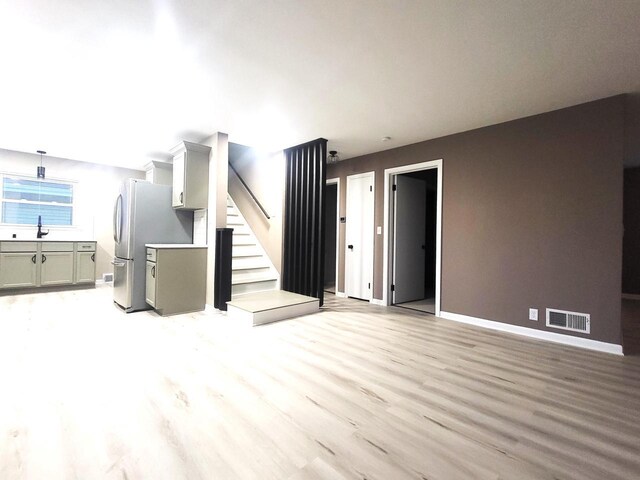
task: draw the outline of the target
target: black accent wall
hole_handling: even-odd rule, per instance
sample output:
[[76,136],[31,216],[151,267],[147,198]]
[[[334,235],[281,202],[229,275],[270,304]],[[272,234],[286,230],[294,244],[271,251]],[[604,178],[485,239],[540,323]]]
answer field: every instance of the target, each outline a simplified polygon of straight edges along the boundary
[[324,204],[326,173],[327,139],[318,139],[285,150],[286,168],[285,209],[282,282],[283,290],[318,298],[323,305],[324,269]]

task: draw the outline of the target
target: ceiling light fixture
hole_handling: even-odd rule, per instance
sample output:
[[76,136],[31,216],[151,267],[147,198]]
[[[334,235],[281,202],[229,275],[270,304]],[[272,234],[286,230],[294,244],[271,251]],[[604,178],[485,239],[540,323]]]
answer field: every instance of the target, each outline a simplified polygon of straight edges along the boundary
[[327,164],[331,164],[336,163],[340,160],[339,156],[337,154],[338,152],[334,150],[330,150],[332,151],[329,151],[329,155],[327,158]]
[[37,178],[44,179],[45,177],[45,168],[42,164],[42,156],[48,152],[41,150],[36,151],[40,154],[40,166],[37,167]]

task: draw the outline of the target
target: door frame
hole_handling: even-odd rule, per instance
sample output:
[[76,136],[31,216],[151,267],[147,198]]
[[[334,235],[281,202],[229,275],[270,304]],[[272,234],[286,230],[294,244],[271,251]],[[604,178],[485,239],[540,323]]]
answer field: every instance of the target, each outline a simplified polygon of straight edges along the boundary
[[393,259],[393,234],[394,224],[392,216],[392,177],[399,174],[437,168],[437,178],[436,233],[436,266],[435,299],[435,315],[439,317],[441,310],[441,293],[442,223],[443,159],[438,159],[419,163],[386,169],[384,171],[384,219],[383,260],[383,304],[387,306],[391,305],[392,294],[391,296],[392,272],[391,263]]
[[344,292],[339,292],[338,285],[339,281],[340,251],[340,203],[340,177],[332,178],[326,180],[326,185],[332,184],[336,184],[337,188],[336,211],[336,243],[335,245],[336,251],[335,292],[335,296],[339,296],[338,294]]
[[[373,228],[370,233],[372,245],[372,257],[370,263],[370,268],[369,277],[371,280],[371,288],[369,291],[369,297],[364,299],[371,302],[373,298],[374,284],[374,270],[375,248],[375,171],[370,171],[346,176],[346,193],[345,210],[348,211],[349,189],[350,181],[358,178],[371,176],[372,180],[373,206],[374,210],[373,215]],[[347,258],[348,241],[346,233],[347,233],[349,219],[346,218],[344,251],[345,276],[344,285],[344,295],[347,296],[346,288],[347,284],[347,269],[348,265]]]

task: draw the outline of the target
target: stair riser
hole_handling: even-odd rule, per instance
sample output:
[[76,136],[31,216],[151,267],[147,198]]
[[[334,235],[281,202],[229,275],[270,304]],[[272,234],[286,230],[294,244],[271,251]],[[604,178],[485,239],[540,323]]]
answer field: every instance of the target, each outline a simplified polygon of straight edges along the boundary
[[256,282],[236,285],[232,285],[232,296],[263,291],[271,290],[275,290],[277,286],[277,280],[270,280],[268,281]]
[[270,268],[269,264],[261,257],[254,257],[236,258],[232,259],[232,271],[238,270],[260,268]]
[[272,273],[271,275],[269,267],[264,267],[262,268],[252,269],[232,271],[232,284],[240,282],[259,282],[274,279]]
[[240,257],[251,256],[262,255],[258,248],[254,244],[253,246],[235,245],[232,250],[232,257]]

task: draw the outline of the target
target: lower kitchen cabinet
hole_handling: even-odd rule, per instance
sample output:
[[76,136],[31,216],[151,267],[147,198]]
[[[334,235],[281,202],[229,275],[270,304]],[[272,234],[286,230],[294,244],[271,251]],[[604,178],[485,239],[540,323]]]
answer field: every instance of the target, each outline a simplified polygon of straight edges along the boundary
[[14,289],[40,287],[47,287],[95,283],[95,260],[96,242],[44,241],[1,241],[0,246],[0,289]]
[[14,252],[0,253],[0,288],[25,288],[37,286],[37,273],[38,269],[37,252]]
[[150,306],[155,307],[156,305],[156,262],[146,261],[146,287],[145,300]]
[[76,283],[95,283],[95,272],[96,268],[95,263],[95,252],[76,252]]
[[74,264],[74,252],[43,252],[41,255],[41,277],[40,286],[67,285],[73,284]]
[[146,282],[146,302],[162,315],[170,315],[205,310],[207,248],[190,245],[168,245],[147,245]]

